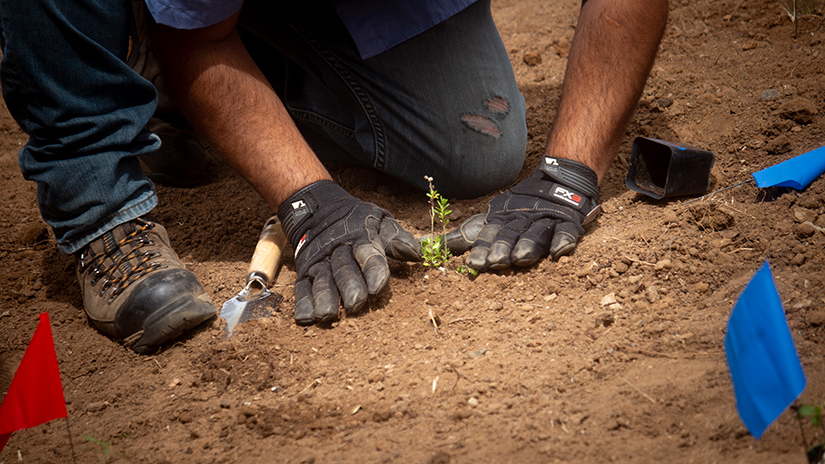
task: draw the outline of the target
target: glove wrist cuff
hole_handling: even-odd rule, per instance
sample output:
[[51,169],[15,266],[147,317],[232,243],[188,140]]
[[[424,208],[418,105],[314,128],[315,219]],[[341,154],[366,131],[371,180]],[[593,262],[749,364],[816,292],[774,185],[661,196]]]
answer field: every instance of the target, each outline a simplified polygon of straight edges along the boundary
[[555,182],[573,188],[586,195],[595,206],[599,202],[600,190],[597,184],[598,178],[595,172],[587,166],[581,163],[566,159],[549,157],[545,156],[537,168],[536,173],[540,173]]
[[286,236],[292,245],[296,247],[300,238],[302,225],[316,213],[324,205],[339,201],[350,196],[345,190],[331,180],[322,180],[305,186],[286,200],[278,207],[277,215],[281,222]]

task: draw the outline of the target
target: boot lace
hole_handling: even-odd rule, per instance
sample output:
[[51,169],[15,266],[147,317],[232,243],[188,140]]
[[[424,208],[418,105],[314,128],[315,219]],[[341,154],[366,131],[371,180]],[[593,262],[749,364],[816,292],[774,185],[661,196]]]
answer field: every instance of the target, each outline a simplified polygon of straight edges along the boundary
[[[88,255],[91,249],[87,248],[82,254],[80,260],[80,270],[84,273],[89,270],[91,277],[91,286],[96,286],[98,281],[102,280],[99,296],[103,297],[108,290],[113,289],[106,304],[111,304],[115,298],[131,285],[149,273],[157,269],[168,267],[164,264],[150,261],[154,258],[159,257],[162,253],[150,250],[140,250],[146,246],[152,246],[155,242],[145,233],[156,225],[141,219],[135,219],[136,229],[122,239],[114,246],[104,246],[104,250],[92,256]],[[114,236],[110,235],[110,240],[114,241]],[[104,242],[109,237],[103,237]],[[125,248],[130,251],[124,253]]]

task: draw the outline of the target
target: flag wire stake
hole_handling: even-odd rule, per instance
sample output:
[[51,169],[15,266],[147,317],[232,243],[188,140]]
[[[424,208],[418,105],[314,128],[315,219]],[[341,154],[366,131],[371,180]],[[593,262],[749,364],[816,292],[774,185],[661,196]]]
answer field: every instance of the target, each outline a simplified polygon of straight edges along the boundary
[[68,413],[65,419],[66,419],[67,431],[69,439],[71,451],[72,452],[73,464],[77,464],[75,450],[73,444],[72,436],[69,425]]
[[726,190],[734,188],[745,184],[750,182],[754,182],[754,179],[749,179],[723,188],[722,188],[709,193],[697,198],[692,199],[688,201],[681,203],[682,206],[691,203],[705,198]]

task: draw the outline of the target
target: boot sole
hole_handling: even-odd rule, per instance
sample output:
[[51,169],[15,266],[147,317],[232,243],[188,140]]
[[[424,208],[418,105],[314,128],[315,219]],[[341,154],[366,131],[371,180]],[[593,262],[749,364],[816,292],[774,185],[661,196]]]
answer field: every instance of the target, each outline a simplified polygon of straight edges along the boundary
[[205,294],[196,297],[190,294],[181,296],[153,314],[144,322],[144,328],[140,337],[130,348],[138,354],[145,354],[156,346],[164,343],[199,325],[203,322],[215,316],[217,312],[209,296]]

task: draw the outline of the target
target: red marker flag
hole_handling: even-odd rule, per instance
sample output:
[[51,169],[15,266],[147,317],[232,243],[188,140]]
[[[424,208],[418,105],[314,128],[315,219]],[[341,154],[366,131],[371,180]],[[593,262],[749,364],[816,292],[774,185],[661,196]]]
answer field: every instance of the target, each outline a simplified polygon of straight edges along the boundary
[[59,418],[67,417],[65,401],[48,314],[42,312],[38,326],[14,376],[8,391],[0,407],[0,452],[13,432],[35,426]]

